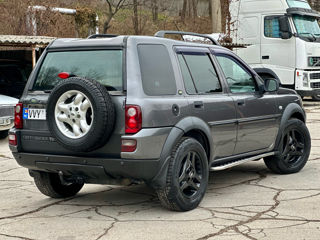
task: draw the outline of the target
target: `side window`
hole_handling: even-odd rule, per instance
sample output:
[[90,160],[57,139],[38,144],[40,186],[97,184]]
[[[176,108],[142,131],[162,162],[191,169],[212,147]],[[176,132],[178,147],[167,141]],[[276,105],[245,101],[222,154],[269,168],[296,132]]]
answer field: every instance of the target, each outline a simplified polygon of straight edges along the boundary
[[142,82],[143,88],[145,93],[150,96],[169,95],[175,95],[177,91],[176,83],[171,60],[168,51],[166,47],[162,45],[152,45],[145,44],[141,45],[138,45],[138,51]]
[[230,89],[232,93],[236,93],[247,92],[251,93],[256,91],[256,86],[255,81],[251,74],[242,66],[234,59],[228,56],[219,55],[218,54],[217,59],[223,71],[228,83]]
[[201,94],[205,93],[222,92],[221,84],[220,83],[216,72],[209,56],[207,53],[184,53],[182,54],[178,54],[178,56],[184,79],[186,89],[189,94],[197,93]]
[[196,94],[196,91],[194,83],[191,76],[187,65],[182,54],[178,54],[178,58],[181,69],[182,74],[185,86],[185,88],[188,94]]
[[269,17],[265,17],[264,22],[264,33],[265,37],[274,38],[281,38],[280,33],[280,29],[279,20],[280,16],[267,16]]

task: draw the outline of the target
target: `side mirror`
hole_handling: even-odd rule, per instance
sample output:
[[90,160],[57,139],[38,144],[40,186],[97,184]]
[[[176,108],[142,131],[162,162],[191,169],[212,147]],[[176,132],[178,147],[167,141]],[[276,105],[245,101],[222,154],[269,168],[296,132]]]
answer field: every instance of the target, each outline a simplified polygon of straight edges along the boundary
[[282,39],[290,39],[292,36],[291,30],[289,24],[288,18],[285,16],[281,16],[279,19],[279,25],[280,35]]
[[265,84],[264,83],[265,89],[265,91],[268,92],[274,92],[279,90],[280,85],[278,80],[276,79],[275,79],[269,78],[271,79],[266,79],[264,80]]

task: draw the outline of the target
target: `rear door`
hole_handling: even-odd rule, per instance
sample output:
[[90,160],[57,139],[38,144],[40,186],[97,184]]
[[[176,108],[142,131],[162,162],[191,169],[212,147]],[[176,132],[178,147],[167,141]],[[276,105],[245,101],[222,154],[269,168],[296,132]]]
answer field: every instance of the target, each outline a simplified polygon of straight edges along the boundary
[[[21,131],[21,141],[22,151],[32,153],[39,153],[67,155],[74,155],[104,157],[120,157],[121,147],[120,141],[122,133],[124,135],[124,114],[123,105],[126,97],[124,87],[125,76],[123,75],[124,57],[123,50],[119,46],[119,49],[108,49],[104,48],[92,50],[82,50],[62,49],[56,50],[52,49],[47,51],[44,59],[40,64],[40,68],[35,70],[31,77],[32,82],[27,92],[22,98],[24,115],[23,128]],[[48,128],[45,112],[49,96],[51,91],[62,79],[57,76],[62,72],[67,72],[71,75],[82,77],[95,80],[106,87],[115,105],[116,116],[116,120],[113,133],[105,146],[89,153],[79,153],[73,152],[62,147],[52,136]]]
[[258,150],[271,149],[273,146],[278,128],[278,120],[279,116],[277,112],[275,97],[272,93],[259,94],[258,90],[258,85],[253,74],[242,61],[235,56],[230,54],[221,52],[216,55],[218,61],[223,71],[229,87],[231,96],[235,103],[237,112],[238,126],[238,130],[237,143],[235,149],[234,154],[240,154]]
[[208,124],[211,130],[212,138],[214,146],[214,159],[232,155],[235,146],[236,136],[236,121],[235,108],[233,100],[225,91],[226,88],[220,78],[219,73],[216,68],[214,60],[211,55],[209,49],[205,48],[176,48],[176,51],[186,91],[186,97],[189,103],[189,110],[190,114],[201,119]]

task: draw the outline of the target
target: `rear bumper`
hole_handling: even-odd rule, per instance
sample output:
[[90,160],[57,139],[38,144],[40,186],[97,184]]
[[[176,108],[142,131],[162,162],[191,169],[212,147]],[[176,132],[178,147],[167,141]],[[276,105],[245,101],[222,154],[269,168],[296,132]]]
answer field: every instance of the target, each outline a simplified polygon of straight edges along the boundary
[[13,117],[0,117],[0,131],[3,131],[8,130],[13,127],[14,123],[13,124],[13,120],[14,122]]
[[24,153],[13,152],[13,155],[18,163],[18,164],[31,170],[45,171],[50,172],[57,172],[61,171],[66,175],[77,175],[83,177],[87,183],[101,183],[112,184],[112,180],[119,180],[127,178],[134,180],[141,180],[147,182],[151,182],[156,176],[163,166],[164,162],[159,160],[149,160],[117,159],[90,158],[84,157],[78,157],[55,155],[51,155]]

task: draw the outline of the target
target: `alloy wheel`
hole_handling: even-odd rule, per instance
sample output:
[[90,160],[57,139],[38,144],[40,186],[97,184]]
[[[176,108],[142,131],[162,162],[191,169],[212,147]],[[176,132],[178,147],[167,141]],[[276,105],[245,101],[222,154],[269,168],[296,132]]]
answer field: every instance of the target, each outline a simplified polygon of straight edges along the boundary
[[181,162],[178,181],[179,181],[180,190],[182,194],[189,198],[192,197],[197,194],[198,191],[200,187],[202,181],[203,167],[201,162],[200,157],[196,152],[192,151],[189,151],[185,156]]
[[284,136],[283,141],[283,147],[282,154],[283,162],[289,167],[293,167],[297,164],[299,163],[303,156],[305,147],[305,140],[302,133],[297,129],[291,129],[291,130],[287,132]]
[[92,126],[94,117],[92,104],[88,97],[83,93],[77,90],[71,90],[62,94],[58,100],[56,104],[55,111],[55,120],[58,127],[62,134],[66,136],[73,139],[78,139],[84,136],[88,133]]

